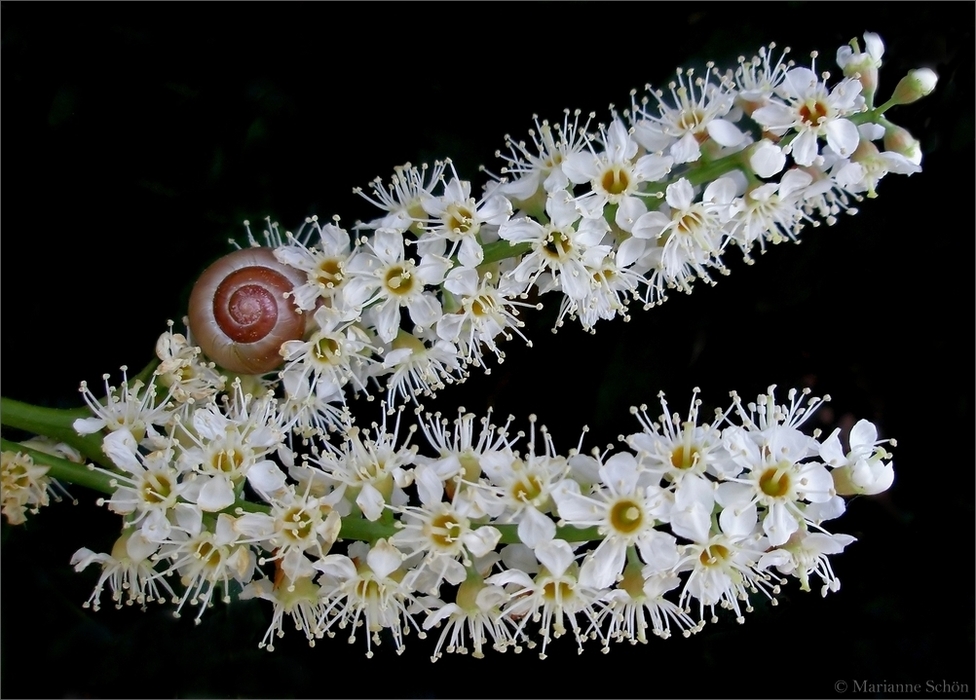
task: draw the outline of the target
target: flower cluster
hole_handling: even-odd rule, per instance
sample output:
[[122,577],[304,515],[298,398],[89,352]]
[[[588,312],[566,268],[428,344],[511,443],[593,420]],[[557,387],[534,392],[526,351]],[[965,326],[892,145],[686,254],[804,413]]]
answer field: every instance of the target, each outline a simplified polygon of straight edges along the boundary
[[888,104],[873,105],[883,45],[875,34],[866,34],[867,54],[861,54],[856,41],[837,52],[844,77],[830,85],[828,73],[817,74],[815,53],[808,69],[766,48],[731,72],[680,70],[668,90],[631,97],[631,109],[611,112],[606,123],[568,111],[560,123],[537,122],[528,142],[509,140],[503,166],[477,199],[449,160],[429,166],[401,165],[388,184],[378,178],[363,195],[383,216],[357,225],[354,236],[335,219],[325,225],[312,216],[295,232],[282,233],[274,223],[258,238],[248,229],[249,244],[273,246],[276,259],[304,275],[290,297],[308,317],[305,335],[283,345],[283,382],[300,423],[308,431],[335,425],[348,393],[385,389],[387,404],[428,396],[446,384],[463,380],[469,370],[505,359],[502,342],[517,337],[529,344],[521,314],[542,294],[559,294],[558,326],[570,318],[591,331],[600,319],[629,318],[630,303],[652,306],[664,301],[672,289],[690,292],[696,279],[710,283],[729,271],[722,258],[733,247],[750,260],[753,250],[797,238],[806,225],[832,224],[842,210],[852,214],[863,195],[875,196],[879,180],[889,173],[908,174],[920,171],[919,143],[884,115],[888,107],[916,99],[935,84],[921,77],[905,78]]
[[[792,63],[770,45],[732,71],[679,69],[667,92],[650,90],[604,122],[569,111],[557,124],[537,120],[528,141],[509,140],[499,171],[478,196],[448,160],[419,168],[407,164],[359,193],[382,213],[349,229],[311,217],[293,234],[270,224],[257,238],[247,224],[248,243],[262,254],[235,256],[241,267],[214,281],[207,315],[191,313],[186,335],[169,328],[156,343],[157,364],[115,388],[106,380],[101,400],[84,383],[80,390],[91,415],[71,422],[77,434],[98,444],[85,454],[106,506],[123,517],[123,531],[109,554],[80,549],[71,563],[103,570],[88,604],[97,608],[106,585],[117,605],[172,601],[178,614],[195,607],[197,621],[216,598],[255,597],[271,601],[274,617],[261,645],[271,650],[288,617],[310,642],[348,628],[350,641],[362,630],[368,655],[385,639],[402,651],[406,635],[440,629],[434,653],[533,648],[571,631],[578,645],[694,633],[724,608],[741,622],[756,594],[772,601],[790,577],[808,591],[816,578],[823,593],[840,588],[828,559],[854,540],[824,528],[845,511],[844,496],[880,493],[893,483],[891,457],[870,421],[857,422],[847,440],[800,429],[822,400],[792,389],[782,403],[772,388],[750,403],[733,394],[730,405],[703,421],[697,388],[685,415],[672,412],[662,395],[657,418],[644,406],[632,410],[641,429],[623,438],[620,450],[558,452],[548,432],[531,417],[528,435],[461,409],[453,420],[424,412],[419,400],[503,358],[502,341],[527,338],[522,315],[549,292],[559,300],[558,327],[568,319],[593,332],[598,321],[628,316],[631,302],[650,307],[728,271],[722,258],[731,247],[749,256],[848,211],[887,174],[920,171],[919,143],[885,117],[886,110],[932,91],[935,76],[917,70],[899,84],[889,102],[875,106],[883,44],[869,33],[864,54],[855,41],[837,51],[841,79]],[[44,472],[22,455],[3,453],[3,512],[12,523],[48,498]],[[349,407],[354,395],[381,396],[382,422],[358,426]],[[234,367],[264,366],[270,359],[274,372],[242,374]],[[291,335],[277,336],[274,326],[286,314]],[[251,351],[261,364],[237,363]],[[419,422],[405,426],[408,405]]]
[[[36,514],[41,507],[49,505],[52,496],[56,502],[62,500],[62,496],[70,496],[62,484],[48,475],[49,467],[35,462],[30,453],[10,450],[4,450],[0,455],[0,504],[4,516],[10,525],[24,524],[28,512]],[[76,462],[83,462],[82,457],[78,451],[63,443],[58,443],[39,436],[26,441],[21,445],[42,453]]]
[[[625,437],[626,450],[558,453],[548,432],[532,420],[528,436],[492,422],[461,411],[453,421],[431,413],[405,432],[400,409],[392,421],[360,430],[346,413],[344,429],[308,448],[287,446],[288,419],[273,398],[244,395],[237,382],[228,401],[195,405],[187,422],[177,417],[168,435],[137,441],[129,428],[118,429],[105,437],[105,450],[122,473],[112,472],[117,488],[105,505],[125,517],[125,530],[109,555],[81,549],[73,559],[79,570],[97,562],[104,571],[90,602],[97,607],[103,585],[111,585],[113,600],[140,604],[170,596],[179,614],[189,602],[199,618],[216,597],[229,599],[236,583],[243,595],[272,601],[274,618],[262,645],[271,648],[288,615],[311,642],[349,626],[351,639],[364,624],[368,655],[386,634],[400,651],[409,627],[419,634],[441,625],[435,653],[531,648],[571,630],[580,647],[587,639],[645,641],[649,634],[695,633],[723,607],[741,621],[756,593],[772,600],[790,576],[807,591],[817,578],[823,594],[840,587],[827,558],[854,540],[848,535],[830,533],[823,524],[845,512],[844,495],[879,492],[891,485],[891,460],[871,423],[861,420],[852,431],[846,452],[836,431],[824,439],[799,430],[821,400],[793,390],[781,404],[773,389],[746,405],[733,393],[730,407],[703,421],[697,391],[686,414],[673,413],[662,395],[656,421],[644,406],[632,409],[642,430]],[[245,504],[239,494],[255,493],[265,505]],[[340,554],[332,551],[339,539],[357,539]],[[427,440],[423,451],[411,441],[418,430]],[[172,576],[178,577],[185,592],[175,594]],[[167,409],[175,418],[182,412],[174,401]]]

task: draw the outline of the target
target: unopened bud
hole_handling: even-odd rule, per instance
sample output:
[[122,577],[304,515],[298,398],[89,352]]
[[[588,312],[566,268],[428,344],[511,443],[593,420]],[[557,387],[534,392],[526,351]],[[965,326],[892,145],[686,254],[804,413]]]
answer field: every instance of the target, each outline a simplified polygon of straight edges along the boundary
[[927,68],[921,68],[910,71],[905,77],[901,79],[896,87],[891,99],[894,104],[908,104],[928,95],[935,89],[938,79],[937,73]]
[[920,165],[922,157],[920,142],[912,136],[910,132],[903,128],[893,124],[891,124],[885,127],[884,144],[885,149],[900,154],[916,165]]
[[869,32],[864,35],[866,50],[862,53],[856,39],[852,39],[849,45],[842,46],[837,50],[836,60],[846,77],[857,77],[862,85],[862,92],[866,100],[872,100],[878,85],[878,70],[882,63],[881,59],[884,52],[884,45],[880,38],[877,34]]

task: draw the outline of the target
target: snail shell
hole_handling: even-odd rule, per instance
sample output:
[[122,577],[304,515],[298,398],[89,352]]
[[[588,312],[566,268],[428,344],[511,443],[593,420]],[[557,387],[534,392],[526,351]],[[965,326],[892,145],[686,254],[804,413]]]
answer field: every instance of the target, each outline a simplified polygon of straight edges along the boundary
[[194,340],[208,357],[225,369],[241,374],[262,374],[273,370],[283,363],[280,347],[285,341],[302,339],[305,331],[305,317],[285,295],[306,281],[306,275],[302,272],[278,262],[270,247],[240,249],[219,259],[204,271],[191,292],[189,303],[189,327]]

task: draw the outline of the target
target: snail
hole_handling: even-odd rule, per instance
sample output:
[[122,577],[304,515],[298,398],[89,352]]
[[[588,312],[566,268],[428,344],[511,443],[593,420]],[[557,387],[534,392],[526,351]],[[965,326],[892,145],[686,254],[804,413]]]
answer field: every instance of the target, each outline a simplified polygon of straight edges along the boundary
[[222,257],[205,270],[194,286],[189,299],[189,328],[194,340],[208,357],[225,369],[241,374],[261,374],[273,370],[282,364],[283,358],[279,351],[285,341],[302,339],[305,329],[305,318],[286,294],[306,281],[304,273],[281,263],[276,259],[270,247],[241,249]]

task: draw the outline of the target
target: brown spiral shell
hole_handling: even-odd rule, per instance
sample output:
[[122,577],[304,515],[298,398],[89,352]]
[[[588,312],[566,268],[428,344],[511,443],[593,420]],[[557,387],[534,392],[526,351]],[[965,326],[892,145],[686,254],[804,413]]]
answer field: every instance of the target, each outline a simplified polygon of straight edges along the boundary
[[194,340],[209,358],[225,369],[241,374],[262,374],[278,368],[284,362],[279,350],[285,341],[302,339],[305,331],[305,318],[285,294],[307,281],[304,273],[277,261],[270,247],[240,249],[219,259],[204,271],[192,290],[189,302],[189,328]]

